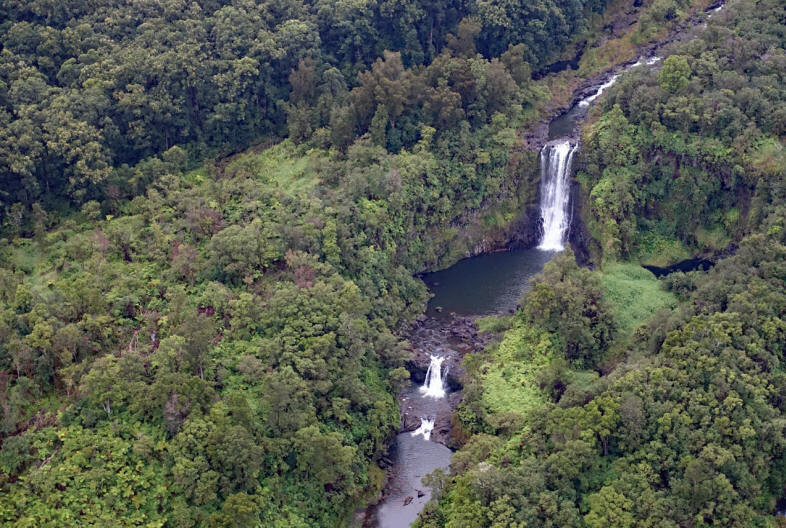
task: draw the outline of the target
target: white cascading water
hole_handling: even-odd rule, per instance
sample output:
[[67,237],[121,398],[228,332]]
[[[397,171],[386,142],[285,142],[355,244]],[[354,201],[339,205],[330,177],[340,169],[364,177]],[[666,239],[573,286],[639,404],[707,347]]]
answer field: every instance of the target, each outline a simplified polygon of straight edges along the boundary
[[577,146],[573,145],[566,138],[546,145],[541,151],[540,163],[541,167],[541,215],[543,222],[543,235],[538,248],[547,251],[564,251],[564,242],[570,223],[569,205],[570,189],[570,173],[572,158]]
[[602,95],[604,91],[614,84],[617,80],[620,74],[615,74],[606,82],[599,86],[596,92],[592,95],[584,99],[579,102],[579,106],[587,107],[596,99]]
[[426,373],[424,383],[420,389],[423,394],[428,397],[441,398],[445,396],[445,389],[443,385],[442,364],[445,358],[432,355],[430,355],[431,361]]
[[435,420],[427,418],[421,418],[421,423],[419,427],[415,430],[411,432],[411,436],[422,435],[425,440],[430,440],[430,435],[434,427]]
[[[581,107],[587,107],[598,98],[610,87],[618,80],[620,74],[618,73],[613,75],[604,83],[599,86],[594,94],[591,95],[582,100],[577,104]],[[634,63],[626,67],[623,71],[626,71],[638,66],[645,64],[649,66],[654,64],[660,60],[660,57],[656,56],[652,56],[646,58],[642,56]]]

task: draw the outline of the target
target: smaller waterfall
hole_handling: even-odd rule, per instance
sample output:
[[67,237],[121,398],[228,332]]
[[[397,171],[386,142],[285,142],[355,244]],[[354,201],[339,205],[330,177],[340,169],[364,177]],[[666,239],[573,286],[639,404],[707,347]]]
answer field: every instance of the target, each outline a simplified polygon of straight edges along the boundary
[[[598,87],[595,93],[578,102],[578,107],[587,108],[594,101],[598,98],[610,87],[618,80],[620,73],[616,73],[605,82]],[[652,65],[659,61],[661,57],[655,56],[651,56],[649,57],[641,57],[634,63],[626,67],[623,71],[627,71],[633,68],[644,64],[648,65]]]
[[661,58],[657,56],[653,56],[647,57],[642,56],[633,64],[626,68],[626,71],[641,65],[652,65],[658,62]]
[[443,385],[442,364],[445,358],[431,355],[431,361],[426,373],[424,383],[420,389],[423,394],[428,397],[441,398],[445,396],[445,389]]
[[569,205],[570,191],[570,184],[569,180],[572,158],[577,147],[571,144],[569,140],[563,139],[546,145],[541,152],[541,215],[543,222],[543,235],[538,248],[542,250],[553,251],[562,251],[564,247],[564,242],[570,223]]
[[600,86],[598,88],[596,92],[590,96],[582,100],[578,104],[582,107],[587,107],[595,100],[602,95],[604,91],[610,87],[618,80],[619,74],[614,74],[611,78]]
[[419,427],[415,430],[411,432],[411,436],[422,435],[425,440],[430,440],[430,435],[434,427],[435,420],[427,418],[421,418],[421,423]]

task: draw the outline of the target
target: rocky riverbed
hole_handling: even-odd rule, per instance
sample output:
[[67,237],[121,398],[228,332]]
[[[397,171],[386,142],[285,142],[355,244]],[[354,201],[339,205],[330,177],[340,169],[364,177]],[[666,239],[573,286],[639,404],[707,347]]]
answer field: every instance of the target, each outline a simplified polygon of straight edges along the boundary
[[[410,356],[406,366],[410,373],[412,382],[418,387],[423,385],[433,355],[445,358],[442,364],[444,383],[447,389],[445,400],[439,405],[435,405],[434,428],[431,434],[431,440],[450,447],[454,447],[452,435],[452,413],[461,401],[461,390],[465,382],[466,373],[462,365],[465,354],[482,351],[488,343],[488,338],[479,333],[473,317],[450,315],[442,319],[428,318],[416,325],[409,334],[410,347]],[[400,432],[413,431],[419,427],[424,410],[409,398],[405,396],[401,401],[401,413],[402,419]]]
[[[401,418],[400,429],[390,451],[381,461],[387,473],[387,484],[377,504],[364,512],[362,525],[366,528],[393,528],[408,526],[430,498],[430,491],[421,479],[436,468],[446,469],[453,448],[457,447],[453,435],[453,414],[461,400],[466,373],[462,365],[464,357],[468,354],[482,351],[490,340],[478,331],[474,317],[445,314],[436,317],[426,317],[411,327],[407,334],[410,343],[409,358],[406,363],[411,382],[399,395]],[[430,396],[423,390],[430,367],[434,368],[433,357],[440,358],[441,385],[445,390],[444,396],[436,397]],[[434,426],[423,435],[423,426],[426,422]]]

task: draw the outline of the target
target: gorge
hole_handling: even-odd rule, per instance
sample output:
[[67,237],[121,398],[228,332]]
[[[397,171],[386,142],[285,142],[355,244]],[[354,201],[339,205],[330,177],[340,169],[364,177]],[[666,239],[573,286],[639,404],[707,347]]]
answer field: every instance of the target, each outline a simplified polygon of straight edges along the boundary
[[[473,317],[505,313],[514,310],[529,281],[555,253],[564,250],[573,218],[571,199],[573,160],[580,147],[577,132],[578,125],[587,115],[590,106],[628,70],[638,67],[654,67],[662,58],[653,53],[662,46],[656,44],[638,59],[604,75],[589,92],[584,87],[567,110],[553,117],[548,123],[548,140],[541,149],[539,155],[540,182],[539,195],[541,234],[537,247],[476,256],[459,262],[448,269],[422,276],[434,295],[430,301],[426,313],[429,322],[437,325],[445,337],[454,322],[454,317]],[[428,365],[422,386],[417,390],[407,389],[400,399],[404,427],[413,411],[419,413],[420,421],[413,431],[399,433],[392,448],[394,460],[389,472],[391,477],[380,502],[364,526],[383,528],[396,528],[408,525],[427,502],[429,493],[417,478],[425,476],[425,470],[417,471],[415,467],[447,470],[451,452],[434,446],[432,432],[440,414],[442,424],[449,423],[448,414],[453,412],[461,393],[453,393],[454,402],[445,402],[445,388],[442,383],[442,365],[446,358],[458,364],[464,355],[451,348],[443,349],[444,343],[430,343]],[[418,339],[420,330],[416,329],[410,337],[411,342]],[[722,9],[723,4],[712,7],[712,13]],[[429,401],[429,397],[439,399],[439,405]],[[464,353],[473,347],[465,342]],[[449,433],[439,440],[445,442]]]
[[[450,445],[450,430],[451,416],[461,396],[460,391],[451,391],[446,379],[452,364],[458,366],[466,353],[483,350],[475,335],[461,333],[467,317],[471,326],[474,317],[506,313],[515,309],[530,280],[555,253],[564,250],[571,222],[571,174],[573,157],[579,147],[576,140],[568,136],[549,141],[540,152],[540,204],[542,231],[537,247],[482,255],[463,260],[445,270],[427,274],[422,277],[434,294],[426,311],[427,319],[410,333],[409,339],[421,359],[412,364],[412,381],[399,397],[403,426],[391,449],[392,466],[388,469],[389,479],[379,504],[371,509],[364,526],[383,528],[400,528],[412,523],[430,497],[430,490],[420,481],[428,472],[438,469],[447,470],[452,451],[440,443]],[[568,112],[555,118],[572,132],[590,104],[617,79],[616,73],[610,80],[603,82],[594,93],[581,100]],[[420,377],[416,370],[424,371],[420,387],[416,382]]]
[[707,526],[733,528],[784,526],[786,407],[786,171],[786,5],[780,0],[661,0],[320,2],[212,1],[142,3],[28,0],[2,2],[0,95],[0,522],[4,526],[152,526],[190,528],[381,528],[550,527],[578,528]]

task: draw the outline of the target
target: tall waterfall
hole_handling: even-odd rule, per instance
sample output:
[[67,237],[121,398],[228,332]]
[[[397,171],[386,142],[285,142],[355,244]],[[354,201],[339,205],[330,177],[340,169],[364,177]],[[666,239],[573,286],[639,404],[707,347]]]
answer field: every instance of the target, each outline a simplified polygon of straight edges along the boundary
[[543,250],[554,251],[560,251],[564,249],[564,242],[570,223],[569,201],[570,193],[570,174],[572,158],[577,146],[573,145],[566,139],[561,139],[543,146],[540,157],[541,173],[541,215],[543,222],[543,235],[538,248]]
[[445,396],[445,390],[442,379],[442,364],[445,358],[432,355],[430,355],[431,361],[426,373],[424,383],[420,390],[426,396],[437,398],[441,398]]

